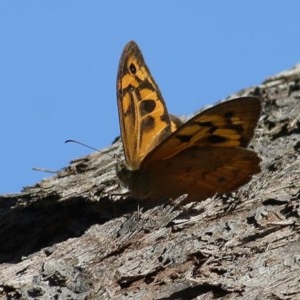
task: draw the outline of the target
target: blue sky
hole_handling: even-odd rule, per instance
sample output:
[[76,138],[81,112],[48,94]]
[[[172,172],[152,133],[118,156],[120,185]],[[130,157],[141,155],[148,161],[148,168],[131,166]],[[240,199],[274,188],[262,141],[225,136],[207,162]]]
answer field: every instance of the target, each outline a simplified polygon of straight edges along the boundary
[[50,174],[33,171],[33,167],[57,170],[67,165],[72,159],[89,154],[90,150],[75,144],[64,144],[65,139],[76,139],[100,149],[108,146],[119,134],[115,86],[117,68],[122,49],[128,40],[135,40],[142,50],[149,67],[161,90],[170,112],[178,115],[191,114],[207,104],[211,104],[243,88],[258,84],[267,77],[292,66],[300,62],[300,2],[296,0],[284,1],[273,0],[265,1],[195,1],[154,0],[148,1],[24,1],[2,0],[0,4],[0,127],[1,159],[0,194],[20,191],[25,186],[33,185]]

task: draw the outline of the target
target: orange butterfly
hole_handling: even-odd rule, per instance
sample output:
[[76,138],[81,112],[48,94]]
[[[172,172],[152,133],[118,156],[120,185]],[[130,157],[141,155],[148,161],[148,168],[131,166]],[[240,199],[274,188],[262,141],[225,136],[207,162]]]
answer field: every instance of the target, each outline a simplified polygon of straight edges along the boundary
[[121,133],[126,163],[117,167],[117,174],[120,179],[129,189],[134,197],[138,199],[157,199],[165,197],[177,197],[183,194],[188,194],[190,200],[202,200],[217,193],[227,193],[248,182],[253,174],[260,172],[260,159],[256,153],[246,148],[251,140],[261,112],[261,102],[259,98],[253,97],[242,97],[221,103],[198,114],[184,124],[176,118],[168,113],[163,97],[145,62],[140,49],[135,42],[131,41],[124,48],[119,65],[117,79],[117,98]]

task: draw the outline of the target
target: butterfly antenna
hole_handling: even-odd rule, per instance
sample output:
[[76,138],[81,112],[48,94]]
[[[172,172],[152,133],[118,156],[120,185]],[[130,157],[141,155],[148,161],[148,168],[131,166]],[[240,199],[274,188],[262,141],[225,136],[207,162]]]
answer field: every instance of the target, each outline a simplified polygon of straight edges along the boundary
[[51,170],[43,168],[33,167],[32,166],[32,170],[35,171],[49,173],[55,174],[61,171],[59,170]]
[[68,139],[70,140],[66,140],[65,143],[76,143],[88,148],[95,151],[102,153],[101,151],[95,148],[83,143],[76,140]]
[[112,155],[105,153],[104,153],[101,151],[93,147],[79,141],[71,139],[67,140],[66,139],[65,143],[76,143],[90,149],[98,152],[105,155],[109,156],[111,158],[116,159],[119,163],[119,158],[115,155],[117,154]]

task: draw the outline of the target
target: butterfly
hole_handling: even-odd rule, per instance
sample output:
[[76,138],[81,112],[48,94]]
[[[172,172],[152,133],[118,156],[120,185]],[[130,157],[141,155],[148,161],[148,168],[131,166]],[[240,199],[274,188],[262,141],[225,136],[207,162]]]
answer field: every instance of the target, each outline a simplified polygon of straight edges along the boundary
[[129,189],[133,197],[140,200],[145,199],[175,198],[186,193],[190,200],[203,200],[217,193],[229,193],[249,181],[253,174],[260,172],[260,159],[254,151],[246,149],[253,136],[261,111],[261,100],[256,97],[241,97],[221,103],[201,112],[183,124],[179,119],[168,113],[167,108],[160,91],[146,64],[141,51],[135,41],[131,41],[125,45],[120,59],[117,77],[117,98],[121,135],[125,157],[125,163],[117,165],[117,174],[119,178]]

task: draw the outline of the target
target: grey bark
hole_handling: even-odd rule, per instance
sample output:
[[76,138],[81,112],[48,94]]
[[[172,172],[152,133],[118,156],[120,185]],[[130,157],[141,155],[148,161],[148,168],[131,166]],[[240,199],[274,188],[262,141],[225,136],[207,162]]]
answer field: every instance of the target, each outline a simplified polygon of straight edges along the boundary
[[257,151],[262,159],[262,171],[247,184],[229,195],[220,195],[202,202],[180,205],[181,198],[173,202],[149,203],[140,203],[142,210],[137,216],[137,204],[120,185],[115,174],[116,157],[123,157],[119,138],[107,149],[73,161],[53,177],[45,179],[33,186],[24,188],[20,193],[0,196],[0,297],[6,299],[300,299],[300,102],[300,64],[293,68],[268,79],[261,84],[241,91],[230,97],[252,95],[260,96],[263,101],[263,112],[251,146]]

